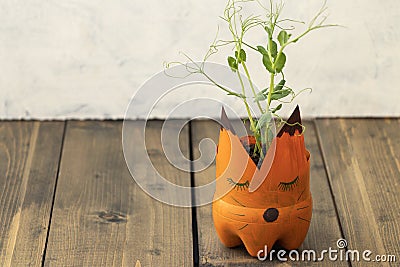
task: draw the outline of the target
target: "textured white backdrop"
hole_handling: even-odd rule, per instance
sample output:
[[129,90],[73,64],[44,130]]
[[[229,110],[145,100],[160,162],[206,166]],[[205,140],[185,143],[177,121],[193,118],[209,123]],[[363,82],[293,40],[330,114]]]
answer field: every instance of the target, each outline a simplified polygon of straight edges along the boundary
[[[222,0],[150,0],[81,1],[29,0],[0,1],[0,119],[29,118],[122,118],[131,96],[144,81],[163,68],[163,62],[180,59],[179,51],[184,51],[200,60],[216,33],[216,25],[220,24],[222,35],[225,28],[219,18],[226,2]],[[286,51],[288,58],[286,74],[288,82],[295,88],[314,87],[312,95],[303,95],[297,99],[306,117],[325,116],[400,116],[400,74],[400,0],[379,0],[337,0],[328,2],[330,16],[329,21],[339,23],[347,27],[316,32]],[[318,0],[286,0],[285,15],[306,20],[312,16],[322,2]],[[169,112],[169,107],[177,102],[182,101],[196,89],[182,90],[179,98],[170,97],[166,103],[161,103],[154,112],[153,117],[165,117]],[[261,87],[265,83],[263,70],[252,67],[257,84]],[[193,105],[192,111],[198,115],[204,110],[210,112],[205,105]],[[212,97],[214,93],[229,104],[230,98],[223,97],[219,92],[208,90],[206,94]],[[225,63],[225,57],[216,56],[213,61]],[[263,36],[253,34],[252,39],[261,42]],[[259,58],[253,61],[251,66],[259,65]]]

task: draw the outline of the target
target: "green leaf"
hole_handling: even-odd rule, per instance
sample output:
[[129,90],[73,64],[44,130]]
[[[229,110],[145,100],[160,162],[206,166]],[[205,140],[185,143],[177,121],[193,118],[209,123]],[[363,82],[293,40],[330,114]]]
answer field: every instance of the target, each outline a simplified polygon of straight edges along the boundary
[[267,99],[268,94],[264,94],[263,92],[259,92],[259,94],[258,92],[254,98],[254,102],[258,101],[262,101]]
[[264,28],[270,38],[271,38],[271,31],[269,27],[267,26],[264,27]]
[[262,54],[264,55],[268,55],[268,53],[266,49],[262,46],[257,46],[257,50]]
[[275,73],[275,71],[273,67],[273,64],[270,59],[268,55],[263,55],[263,64],[270,73]]
[[271,41],[272,43],[271,47],[269,49],[270,52],[272,57],[275,58],[277,54],[277,45],[275,41]]
[[283,85],[284,86],[286,81],[283,79],[274,87],[274,92],[278,91],[283,89]]
[[240,59],[244,62],[246,62],[247,57],[245,51],[242,49],[241,48],[240,55]]
[[282,104],[280,104],[272,110],[271,113],[274,113],[282,108]]
[[238,59],[238,54],[236,50],[235,52],[235,56],[238,60],[239,63],[244,62],[246,62],[246,54],[244,50],[242,49],[241,49],[239,54],[240,56]]
[[289,95],[292,91],[291,89],[283,89],[285,90],[281,90],[277,92],[273,92],[271,96],[271,100],[278,100],[285,97]]
[[272,117],[271,113],[267,112],[263,114],[262,114],[260,118],[258,119],[257,123],[256,130],[260,130],[261,128],[265,127],[265,125],[269,124],[272,119]]
[[283,46],[286,42],[287,44],[288,38],[289,40],[288,34],[285,30],[282,30],[278,35],[278,40],[281,46]]
[[255,97],[254,96],[255,101],[254,99],[255,103],[257,101],[262,101],[267,99],[268,95],[269,91],[268,93],[269,88],[264,88],[264,89],[257,93]]
[[275,62],[275,68],[277,73],[280,73],[282,70],[286,62],[286,55],[283,53],[282,52]]
[[238,66],[236,60],[236,59],[230,56],[229,56],[227,60],[228,60],[228,63],[232,70],[232,71],[236,72],[238,68]]
[[[275,93],[275,98],[280,96],[279,91],[283,89],[284,86],[286,81],[283,78],[274,88],[274,92],[271,97],[271,100],[275,100],[277,99],[273,99]],[[254,101],[262,101],[267,99],[269,91],[268,92],[269,88],[266,88],[264,89],[258,93],[257,94],[254,99],[256,100]],[[290,92],[289,88],[289,93],[285,92],[283,97],[288,95]],[[279,107],[276,111],[280,109],[281,107],[277,106]]]
[[257,123],[256,128],[258,130],[259,130],[265,126],[265,125],[269,124],[272,118],[272,117],[271,113],[267,112],[263,114],[262,114]]
[[268,131],[268,139],[267,143],[270,144],[271,144],[274,137],[275,136],[272,130],[272,129],[269,128]]

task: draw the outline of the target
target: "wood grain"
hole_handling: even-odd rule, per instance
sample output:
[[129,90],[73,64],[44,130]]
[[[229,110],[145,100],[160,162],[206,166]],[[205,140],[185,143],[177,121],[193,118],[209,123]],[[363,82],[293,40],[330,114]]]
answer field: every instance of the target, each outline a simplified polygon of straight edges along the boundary
[[[44,252],[46,266],[134,266],[139,261],[142,266],[193,266],[191,209],[173,207],[160,203],[144,193],[131,177],[125,163],[121,146],[122,122],[86,121],[69,121],[63,140],[65,122],[33,122],[12,121],[0,123],[0,266],[41,266]],[[306,122],[305,143],[311,154],[311,187],[314,202],[312,223],[306,239],[299,251],[310,249],[320,251],[329,247],[336,249],[336,242],[341,236],[347,239],[349,249],[371,250],[373,254],[391,254],[400,257],[400,152],[400,119],[322,119],[316,121],[316,132],[313,123]],[[197,208],[200,266],[224,266],[307,265],[342,266],[348,263],[339,261],[281,263],[276,259],[272,262],[261,262],[249,256],[243,247],[230,249],[222,246],[214,229],[211,213],[211,204]],[[164,157],[160,140],[162,121],[150,121],[146,133],[146,142],[150,158],[156,170],[171,182],[184,186],[190,186],[190,174],[176,168]],[[218,142],[219,125],[210,121],[194,121],[191,128],[194,158],[200,157],[198,143],[206,137]],[[215,179],[215,164],[205,170],[194,174],[195,185],[203,185]],[[189,132],[186,126],[179,137],[179,144],[184,156],[189,158]],[[141,122],[133,122],[133,136],[140,136],[144,134],[140,129]],[[215,147],[206,144],[201,152],[211,156],[215,151]],[[145,169],[150,167],[138,156],[136,168]],[[167,137],[166,146],[173,146],[176,136]],[[353,262],[351,266],[363,266],[365,262]],[[177,127],[181,125],[178,121],[168,127]],[[53,213],[51,209],[55,189],[55,199]],[[146,178],[155,179],[149,172]],[[46,249],[46,238],[48,229],[49,233]],[[59,166],[59,176],[56,184]]]
[[[313,217],[309,232],[305,241],[299,250],[312,249],[320,251],[329,247],[336,247],[336,241],[341,237],[339,224],[336,217],[335,210],[317,140],[313,123],[305,122],[306,130],[305,136],[307,148],[311,151],[311,189],[313,196]],[[222,245],[218,238],[213,225],[211,210],[211,204],[197,209],[197,216],[199,228],[199,240],[200,262],[200,266],[264,266],[268,265],[272,266],[279,265],[286,266],[287,263],[281,263],[276,259],[271,262],[261,262],[256,259],[249,256],[244,247],[233,248],[227,248]],[[211,138],[217,145],[220,126],[210,121],[196,121],[192,123],[193,142],[193,146],[195,158],[200,156],[198,145],[203,138]],[[211,182],[215,177],[215,163],[203,171],[195,173],[195,180],[196,184],[203,184]],[[347,262],[329,262],[326,258],[323,266],[347,266]],[[321,266],[321,262],[307,262],[307,265]],[[303,265],[305,262],[290,262],[290,265]],[[202,153],[215,153],[209,150]],[[238,121],[233,123],[237,125]]]
[[42,256],[44,252],[54,190],[56,180],[64,128],[64,122],[30,122],[15,121],[11,122],[0,122],[0,238],[0,266],[41,266]]
[[[378,254],[389,254],[400,255],[400,230],[399,226],[400,216],[400,153],[400,121],[396,119],[339,119],[335,120],[321,119],[316,122],[326,166],[338,209],[341,224],[350,249],[356,249],[360,251],[371,250],[374,256]],[[363,262],[353,262],[353,266],[363,266]],[[386,266],[383,262],[376,265]]]
[[[122,151],[121,132],[122,122],[68,122],[58,185],[57,189],[45,262],[45,266],[134,266],[138,259],[142,266],[192,266],[191,216],[190,209],[172,207],[154,200],[140,189],[131,177],[125,163]],[[157,158],[158,170],[172,180],[177,178],[177,172],[161,155],[160,141],[155,140],[160,133],[161,122],[152,122],[146,132],[152,140],[148,147]],[[184,129],[183,133],[182,148],[188,156],[188,132]],[[150,168],[139,158],[137,168]],[[139,125],[131,134],[142,135]],[[189,177],[186,184],[190,185]]]

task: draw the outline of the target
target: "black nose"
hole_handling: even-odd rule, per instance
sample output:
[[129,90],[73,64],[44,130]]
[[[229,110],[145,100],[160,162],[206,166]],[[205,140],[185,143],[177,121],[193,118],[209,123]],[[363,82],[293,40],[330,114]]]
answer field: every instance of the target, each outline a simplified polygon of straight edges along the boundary
[[270,208],[268,209],[264,212],[263,217],[266,222],[273,222],[277,219],[279,215],[279,211],[275,208]]

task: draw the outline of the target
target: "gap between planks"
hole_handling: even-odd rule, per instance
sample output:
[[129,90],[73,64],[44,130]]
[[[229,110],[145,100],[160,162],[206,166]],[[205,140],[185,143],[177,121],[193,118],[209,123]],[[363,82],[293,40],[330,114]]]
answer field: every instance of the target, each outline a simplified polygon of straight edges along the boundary
[[60,168],[61,164],[64,144],[65,139],[65,135],[68,122],[66,121],[65,120],[62,134],[61,145],[60,154],[59,154],[57,170],[57,174],[55,179],[54,190],[52,198],[51,206],[48,224],[48,227],[46,235],[45,245],[42,258],[42,262],[41,266],[44,267],[46,257],[46,253],[47,249],[49,236],[51,227],[51,223],[52,219],[54,205],[57,188],[58,180],[60,172]]
[[[342,237],[333,201],[334,199],[329,188],[324,164],[322,160],[316,135],[313,122],[305,122],[307,127],[306,142],[307,149],[311,151],[311,187],[315,204],[313,208],[313,217],[307,237],[301,248],[302,249],[326,249],[330,246],[335,247],[337,239]],[[243,246],[236,248],[225,248],[220,242],[214,229],[211,213],[211,204],[197,208],[199,232],[199,242],[200,266],[246,266],[287,265],[276,260],[272,262],[261,262],[256,259],[249,256]],[[198,158],[200,154],[198,145],[203,138],[211,138],[217,145],[218,141],[219,125],[210,121],[193,121],[192,131],[194,158]],[[212,166],[200,172],[195,173],[195,181],[197,186],[211,182],[215,177],[215,161]],[[331,262],[324,260],[325,266],[348,266],[348,262]],[[202,153],[213,153],[216,147],[203,147]],[[319,266],[321,262],[307,262],[307,264]],[[302,265],[302,262],[290,262],[291,265]],[[235,124],[239,124],[242,122],[233,122],[235,128]],[[245,134],[242,129],[241,135]],[[335,223],[331,223],[333,218]]]

